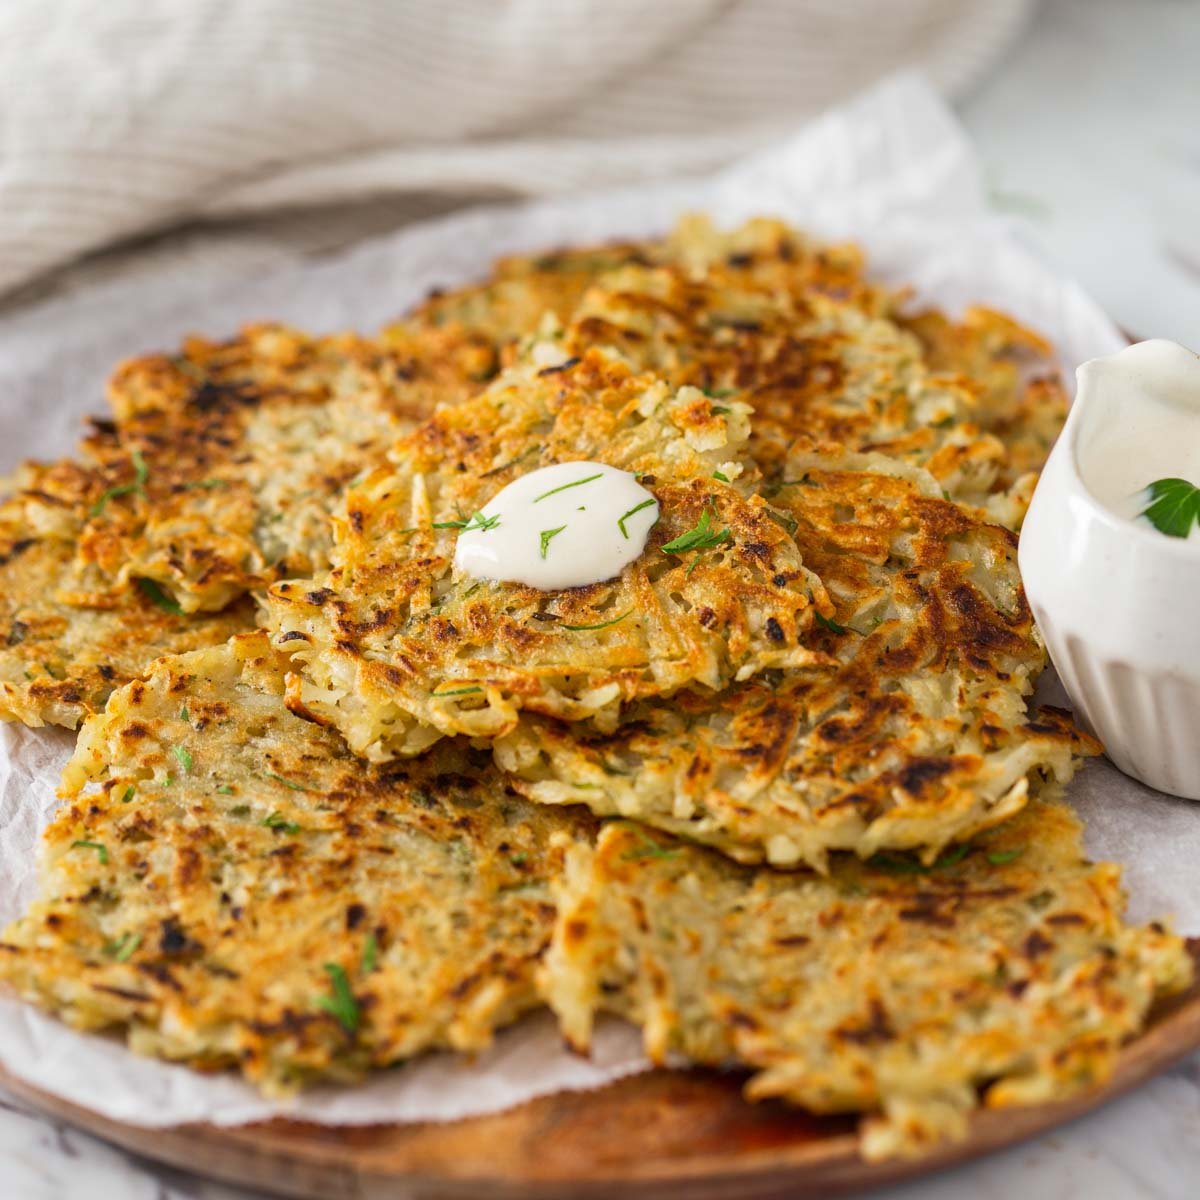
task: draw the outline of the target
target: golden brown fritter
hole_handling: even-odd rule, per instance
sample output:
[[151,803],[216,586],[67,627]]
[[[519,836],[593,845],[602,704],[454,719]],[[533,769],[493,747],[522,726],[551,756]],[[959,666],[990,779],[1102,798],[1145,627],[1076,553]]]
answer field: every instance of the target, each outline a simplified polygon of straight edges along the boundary
[[928,869],[897,855],[867,864],[842,856],[828,875],[745,869],[718,855],[623,822],[606,825],[594,850],[578,842],[569,851],[553,942],[542,984],[571,1044],[586,1048],[596,1012],[613,1012],[640,1024],[647,1050],[659,1062],[674,1054],[702,1064],[741,1064],[755,1071],[745,1088],[750,1099],[781,1098],[815,1112],[863,1112],[863,1151],[871,1159],[919,1152],[940,1139],[961,1137],[973,1107],[1051,1102],[1106,1079],[1120,1045],[1138,1032],[1155,997],[1183,989],[1191,980],[1191,961],[1180,939],[1158,926],[1123,926],[1119,868],[1083,858],[1078,821],[1063,804],[1036,802],[1011,821]]
[[223,646],[160,662],[147,677],[114,694],[106,712],[86,724],[65,778],[68,802],[45,834],[40,899],[0,937],[0,979],[78,1028],[122,1032],[133,1049],[206,1069],[235,1068],[267,1091],[278,1091],[323,1078],[350,1080],[433,1047],[474,1050],[536,1000],[533,975],[554,921],[547,880],[558,859],[548,845],[552,831],[585,837],[589,822],[535,807],[510,794],[486,758],[446,745],[417,762],[374,771],[349,754],[338,737],[289,714],[282,703],[282,663],[262,634],[249,634]]
[[47,467],[28,465],[18,473],[12,495],[0,503],[0,719],[17,720],[34,727],[48,723],[74,727],[86,716],[101,709],[112,691],[137,675],[156,657],[220,643],[254,624],[254,606],[245,600],[218,614],[183,614],[169,598],[145,582],[118,596],[86,592],[75,569],[75,552],[87,512],[108,478],[99,470],[67,462]]
[[438,400],[453,402],[474,391],[495,366],[488,352],[481,359],[463,339],[435,332],[419,348],[394,337],[390,344],[344,335],[317,339],[280,326],[250,326],[238,337],[222,344],[191,338],[178,355],[154,355],[130,361],[118,369],[109,388],[116,434],[88,444],[89,455],[113,472],[120,490],[90,510],[79,544],[79,565],[91,588],[121,592],[136,577],[154,579],[185,611],[218,610],[240,595],[279,579],[324,568],[331,539],[328,513],[350,480],[378,464],[393,441],[430,413]]
[[1010,459],[1002,481],[1008,486],[1029,473],[1040,471],[1065,422],[1070,403],[1053,358],[1053,349],[1045,339],[1006,315],[985,307],[970,307],[957,322],[934,310],[902,318],[900,323],[917,336],[930,369],[941,374],[949,374],[975,394],[980,424],[1004,443]]
[[929,862],[946,846],[1010,817],[1051,780],[1064,785],[1074,772],[1074,756],[1099,749],[1059,714],[1028,714],[1025,701],[1046,659],[1020,585],[1014,534],[945,499],[929,474],[885,457],[811,448],[793,453],[773,501],[791,520],[802,559],[821,579],[831,603],[802,636],[819,657],[807,667],[739,684],[719,693],[682,691],[668,705],[646,701],[629,709],[612,735],[527,718],[495,745],[498,759],[525,795],[545,803],[582,803],[601,816],[627,816],[719,848],[736,859],[825,868],[829,850],[851,850],[866,858],[882,849],[919,848]]
[[670,267],[697,279],[717,270],[755,290],[826,294],[854,304],[864,311],[883,313],[891,303],[892,293],[865,280],[865,260],[857,245],[822,243],[776,219],[756,218],[728,231],[718,230],[706,216],[684,216],[666,237],[565,248],[497,259],[487,280],[449,291],[437,290],[403,320],[386,330],[410,335],[429,328],[461,329],[486,340],[501,354],[511,352],[513,345],[536,334],[547,316],[557,325],[568,322],[588,288],[608,273],[622,267]]
[[658,373],[675,385],[696,385],[722,404],[732,398],[752,406],[750,453],[769,481],[780,477],[790,447],[797,438],[834,442],[854,450],[875,450],[928,469],[954,498],[978,505],[1008,503],[997,493],[1009,466],[1004,445],[977,425],[975,394],[952,376],[931,374],[923,360],[919,341],[888,318],[819,292],[790,293],[757,289],[731,272],[716,271],[696,280],[675,269],[638,267],[610,273],[587,293],[564,337],[572,354],[591,344],[613,347],[642,369]]
[[838,441],[856,449],[876,449],[927,466],[955,498],[988,506],[999,520],[1018,525],[1041,465],[1065,417],[1066,399],[1046,342],[1010,319],[987,309],[970,309],[959,323],[933,311],[912,318],[903,313],[907,295],[866,282],[864,258],[856,246],[821,244],[778,221],[759,219],[725,233],[700,216],[690,216],[666,238],[499,261],[489,281],[433,298],[413,315],[411,326],[461,324],[512,357],[547,315],[567,328],[566,345],[571,354],[596,345],[616,348],[638,367],[658,372],[674,386],[695,385],[718,396],[735,395],[755,408],[752,453],[770,475],[795,436]]
[[[741,406],[716,408],[695,388],[675,392],[598,351],[539,367],[545,356],[561,354],[552,342],[474,400],[444,410],[396,447],[393,467],[381,469],[350,491],[328,577],[276,585],[269,595],[270,626],[303,677],[288,694],[296,710],[338,727],[355,751],[375,760],[419,752],[444,733],[494,737],[512,729],[521,710],[612,726],[624,701],[666,695],[691,682],[714,688],[767,668],[801,665],[813,656],[799,644],[821,584],[804,567],[781,518],[758,496],[713,476],[716,470],[736,481],[747,426]],[[613,580],[558,592],[471,580],[452,569],[456,528],[519,474],[554,462],[597,461],[635,473],[659,502],[661,516],[643,555]],[[709,550],[684,557],[661,548],[706,520],[729,536]]]

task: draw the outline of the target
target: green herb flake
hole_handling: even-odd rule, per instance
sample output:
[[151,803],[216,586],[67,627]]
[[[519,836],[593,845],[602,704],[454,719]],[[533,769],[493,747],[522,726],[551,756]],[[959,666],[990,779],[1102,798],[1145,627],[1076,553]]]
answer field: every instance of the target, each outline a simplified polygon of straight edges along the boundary
[[819,625],[831,632],[836,634],[843,635],[849,632],[848,628],[816,611],[815,618]]
[[300,833],[302,827],[298,824],[287,821],[285,817],[277,811],[272,811],[262,822],[263,826],[276,830],[288,835],[294,835]]
[[589,631],[598,630],[610,627],[622,621],[632,614],[634,610],[630,609],[611,620],[593,624],[572,625],[570,624],[563,625],[562,628],[569,631]]
[[344,970],[337,964],[328,963],[323,966],[330,980],[331,994],[327,996],[320,996],[315,1001],[316,1006],[337,1020],[347,1032],[353,1034],[360,1024],[361,1013]]
[[228,795],[233,794],[234,790],[230,785],[223,784],[218,786],[216,790],[219,794]]
[[618,526],[623,538],[628,540],[629,536],[625,526],[626,521],[638,512],[658,503],[654,498],[648,498],[626,512],[618,520]]
[[522,852],[510,856],[510,863],[515,867],[519,868],[525,865],[528,860],[528,855]]
[[126,789],[121,799],[121,804],[128,804],[135,798],[136,792],[134,787],[130,784]]
[[602,473],[596,473],[587,477],[564,484],[550,490],[534,498],[533,503],[539,502],[557,493],[592,482],[602,477]]
[[1026,904],[1035,911],[1041,911],[1051,904],[1055,898],[1055,893],[1050,890],[1044,890],[1029,896],[1026,900]]
[[470,686],[444,691],[435,691],[431,693],[431,698],[437,699],[465,695],[482,693],[485,690],[480,686]]
[[297,782],[268,771],[266,777],[280,783],[294,791],[307,792],[312,791],[309,787]]
[[186,705],[179,710],[179,719],[186,723],[190,723],[190,715]]
[[158,582],[144,577],[137,577],[136,583],[139,589],[145,597],[163,611],[173,615],[180,616],[184,615],[183,609]]
[[540,541],[540,556],[543,560],[547,558],[549,546],[552,539],[565,530],[567,526],[563,525],[553,529],[541,531],[539,535]]
[[960,843],[940,855],[933,865],[933,869],[942,869],[950,867],[960,862],[971,853],[972,847],[969,843]]
[[128,931],[120,937],[109,942],[103,946],[102,951],[106,956],[118,962],[124,962],[128,960],[141,944],[142,939],[141,935],[132,931]]
[[184,490],[210,490],[220,488],[225,488],[230,486],[229,481],[215,478],[188,482],[181,485]]
[[86,840],[77,840],[72,843],[72,849],[79,848],[88,849],[96,852],[101,865],[107,865],[109,861],[109,856],[106,846],[97,842]]
[[378,958],[378,943],[375,933],[371,932],[366,937],[362,953],[360,965],[360,972],[364,975],[369,975],[376,969]]
[[729,477],[719,470],[715,470],[712,477],[717,480],[727,484],[731,482]]
[[637,861],[651,859],[665,859],[675,857],[679,854],[678,848],[664,847],[652,841],[644,840],[640,845],[625,852],[622,856],[622,861]]
[[704,510],[697,524],[690,530],[669,542],[665,543],[661,548],[664,553],[676,555],[696,550],[702,550],[711,548],[730,540],[730,531],[728,527],[715,532],[712,527],[717,514],[711,506]]
[[926,872],[926,868],[916,859],[889,853],[878,853],[867,860],[867,866],[895,874],[922,874]]
[[1024,853],[1025,847],[1019,847],[1008,850],[996,851],[986,853],[986,860],[990,865],[997,866],[1001,866],[1016,860]]
[[499,524],[501,519],[499,515],[485,516],[477,510],[469,519],[460,519],[456,521],[435,523],[432,527],[439,530],[452,528],[457,529],[462,533],[476,531],[485,532],[493,529]]
[[712,398],[723,399],[735,395],[737,390],[732,388],[716,388],[710,389],[706,388],[702,390],[705,396]]
[[1148,520],[1160,532],[1170,537],[1185,538],[1189,536],[1194,525],[1200,526],[1200,488],[1186,480],[1178,478],[1164,478],[1153,482],[1145,489],[1150,501],[1140,514]]
[[193,758],[189,751],[183,746],[176,745],[172,747],[172,753],[180,764],[185,773],[190,773],[193,766]]
[[91,517],[99,517],[105,509],[109,500],[132,493],[144,494],[145,484],[148,478],[148,468],[140,451],[135,449],[130,456],[135,472],[135,479],[131,483],[115,486],[106,490],[100,497],[91,510]]

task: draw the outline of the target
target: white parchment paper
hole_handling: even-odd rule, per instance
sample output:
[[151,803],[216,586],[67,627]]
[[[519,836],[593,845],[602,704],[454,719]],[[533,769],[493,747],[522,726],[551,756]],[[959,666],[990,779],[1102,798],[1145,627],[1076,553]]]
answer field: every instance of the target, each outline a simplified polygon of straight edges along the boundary
[[[103,381],[117,359],[176,343],[187,331],[226,336],[247,319],[282,319],[316,330],[371,329],[403,311],[434,285],[453,285],[481,275],[495,255],[576,241],[663,232],[682,210],[704,208],[723,224],[761,215],[779,215],[822,236],[854,239],[866,245],[875,275],[914,286],[918,298],[953,310],[975,301],[1005,308],[1051,337],[1069,374],[1081,360],[1120,348],[1121,336],[1085,294],[1041,265],[987,209],[977,163],[954,118],[920,80],[901,76],[831,113],[771,151],[755,155],[716,177],[502,209],[480,210],[410,229],[322,262],[307,261],[231,286],[168,268],[25,312],[0,324],[0,471],[21,457],[70,452],[83,414],[102,410]],[[201,1120],[233,1124],[280,1114],[327,1123],[452,1119],[496,1110],[557,1090],[594,1087],[645,1067],[633,1030],[614,1023],[603,1026],[590,1062],[566,1053],[548,1016],[533,1017],[500,1037],[492,1051],[473,1061],[436,1054],[351,1089],[310,1093],[286,1105],[269,1102],[234,1077],[211,1077],[134,1056],[113,1040],[74,1033],[32,1009],[0,997],[0,1063],[29,1083],[119,1120],[158,1126]],[[1089,765],[1070,792],[1087,821],[1090,853],[1125,862],[1134,918],[1173,915],[1183,931],[1200,934],[1200,887],[1192,882],[1200,860],[1200,807],[1154,794],[1100,762]],[[55,807],[54,788],[73,739],[63,733],[0,727],[0,925],[12,919],[35,892],[36,840]]]

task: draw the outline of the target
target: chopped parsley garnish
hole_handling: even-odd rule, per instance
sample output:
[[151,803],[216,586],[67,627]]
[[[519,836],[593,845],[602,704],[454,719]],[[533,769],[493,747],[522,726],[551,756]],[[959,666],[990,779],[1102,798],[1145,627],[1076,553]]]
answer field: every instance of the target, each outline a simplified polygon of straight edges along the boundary
[[170,614],[180,616],[184,615],[182,607],[162,587],[157,581],[139,576],[135,581],[142,594],[160,609]]
[[327,1013],[340,1023],[348,1033],[354,1033],[359,1026],[361,1015],[358,1004],[354,997],[344,970],[338,964],[326,963],[324,969],[331,981],[331,995],[318,997],[315,1002],[316,1006]]
[[849,632],[848,628],[816,611],[815,618],[819,625],[833,633],[841,635]]
[[587,477],[564,484],[550,490],[534,498],[533,503],[537,503],[553,495],[571,488],[584,485],[602,477],[602,473],[596,473]]
[[131,452],[131,461],[134,467],[135,479],[131,483],[115,486],[106,490],[101,496],[91,510],[91,516],[95,517],[102,514],[109,500],[132,493],[144,494],[145,484],[148,478],[148,468],[140,451],[136,449]]
[[136,795],[135,788],[131,785],[126,788],[121,800],[121,803],[126,804],[130,803]]
[[229,482],[225,480],[214,478],[188,482],[181,485],[184,490],[208,490],[230,486]]
[[680,852],[677,848],[664,847],[650,840],[644,840],[640,845],[625,852],[622,856],[622,860],[629,861],[635,861],[649,859],[662,859],[674,857]]
[[1164,478],[1153,482],[1145,489],[1151,499],[1140,515],[1148,519],[1158,531],[1170,537],[1183,538],[1188,537],[1194,525],[1200,525],[1200,488],[1186,480],[1178,478]]
[[484,689],[480,686],[475,685],[444,691],[436,691],[430,694],[432,698],[439,698],[481,693]]
[[712,477],[724,483],[730,483],[730,478],[719,470],[715,470]]
[[228,795],[233,794],[234,789],[229,785],[223,784],[218,786],[216,790],[219,794]]
[[710,398],[726,398],[736,394],[736,389],[728,388],[716,388],[712,389],[704,388],[703,391],[704,395]]
[[933,865],[934,869],[949,867],[959,862],[971,852],[972,848],[969,843],[960,843],[940,855]]
[[108,865],[109,857],[106,846],[97,842],[86,840],[77,840],[72,843],[72,849],[77,848],[82,848],[91,850],[96,852],[101,865]]
[[628,539],[629,535],[625,527],[625,522],[638,512],[657,503],[654,498],[648,498],[632,508],[622,515],[618,520],[618,526],[623,538]]
[[610,620],[598,623],[592,624],[573,625],[569,624],[561,626],[563,629],[571,631],[589,631],[603,629],[614,625],[631,615],[634,610],[630,609],[618,616]]
[[486,516],[477,511],[468,519],[461,519],[457,521],[434,523],[433,529],[446,529],[453,528],[458,529],[462,532],[481,531],[489,531],[494,528],[501,522],[498,515]]
[[1024,853],[1024,847],[1013,848],[1015,849],[989,852],[986,856],[986,860],[990,865],[999,866],[1014,861]]
[[132,931],[128,931],[120,937],[106,944],[102,949],[104,954],[118,962],[124,962],[128,960],[141,944],[142,936]]
[[299,833],[302,827],[298,824],[287,821],[285,817],[277,811],[273,811],[261,822],[264,826],[288,835],[293,835]]
[[193,765],[193,757],[185,747],[176,745],[172,747],[172,752],[185,773],[190,773]]
[[715,510],[711,506],[704,510],[697,524],[690,530],[669,542],[665,543],[661,548],[664,553],[677,555],[696,550],[703,550],[711,548],[730,540],[730,529],[726,527],[718,531],[711,529],[716,516]]
[[1027,905],[1035,911],[1041,911],[1054,901],[1055,897],[1055,893],[1050,890],[1043,890],[1028,897],[1026,900]]
[[179,710],[179,719],[186,723],[190,723],[190,715],[186,705]]
[[926,866],[917,859],[906,855],[883,852],[874,854],[865,865],[894,874],[926,874],[932,871],[945,869],[956,865],[968,856],[975,848],[969,843],[961,843],[943,852],[932,864]]
[[723,415],[727,414],[732,410],[726,406],[711,405],[710,408],[711,413],[715,415]]
[[303,792],[309,792],[311,789],[302,784],[268,771],[266,777],[276,781],[293,790]]
[[909,857],[881,852],[874,855],[866,861],[866,866],[896,874],[920,874],[925,873],[927,869],[917,860]]
[[372,973],[376,969],[378,958],[378,943],[375,933],[371,932],[366,936],[360,964],[360,972],[365,975]]
[[510,856],[510,863],[515,867],[522,867],[528,860],[528,855],[522,852]]
[[563,525],[549,530],[540,531],[540,557],[546,560],[548,552],[549,546],[552,539],[565,530],[567,526]]

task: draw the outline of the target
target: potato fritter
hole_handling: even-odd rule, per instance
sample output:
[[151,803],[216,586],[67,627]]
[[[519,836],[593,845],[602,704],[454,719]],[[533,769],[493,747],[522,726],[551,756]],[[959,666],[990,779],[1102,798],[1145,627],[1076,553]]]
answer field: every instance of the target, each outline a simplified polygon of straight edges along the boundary
[[86,716],[101,709],[112,691],[139,674],[156,657],[220,643],[255,624],[254,605],[244,600],[221,613],[186,615],[151,584],[138,585],[119,597],[83,591],[75,566],[75,554],[86,513],[107,478],[100,471],[69,462],[47,467],[28,465],[18,473],[13,494],[0,504],[0,720],[17,720],[34,727],[49,723],[73,728]]
[[[382,468],[349,492],[328,577],[276,585],[269,594],[270,626],[302,675],[288,695],[295,710],[338,727],[355,751],[375,760],[419,752],[445,733],[494,738],[512,729],[521,710],[613,727],[622,702],[671,693],[694,682],[713,689],[768,668],[796,667],[813,660],[799,639],[823,598],[819,581],[804,566],[780,514],[738,482],[746,427],[744,406],[717,406],[697,389],[674,391],[597,350],[565,361],[552,341],[473,400],[442,411],[396,447],[393,468]],[[660,504],[660,518],[643,555],[613,580],[557,592],[470,579],[452,570],[455,535],[460,527],[512,479],[542,465],[591,460],[635,473]],[[665,552],[662,547],[703,524],[726,535],[702,553]]]
[[961,1137],[975,1105],[1043,1104],[1104,1081],[1122,1044],[1138,1031],[1154,999],[1188,986],[1192,964],[1181,939],[1158,926],[1123,926],[1119,868],[1083,858],[1078,822],[1064,804],[1036,802],[1004,825],[925,870],[913,859],[891,856],[868,864],[842,856],[827,876],[742,868],[723,857],[625,822],[607,824],[595,849],[579,842],[569,849],[565,877],[555,889],[560,910],[542,984],[571,1044],[585,1050],[596,1012],[612,1012],[640,1024],[648,1053],[660,1063],[673,1054],[704,1065],[741,1064],[755,1071],[745,1089],[751,1099],[778,1097],[816,1112],[863,1111],[862,1150],[869,1159],[921,1152],[939,1139]]
[[877,449],[927,466],[954,498],[987,506],[999,520],[1019,525],[1038,471],[1066,416],[1067,400],[1047,343],[1002,314],[975,307],[956,322],[937,312],[906,315],[907,295],[866,282],[864,257],[854,245],[822,245],[778,221],[757,220],[723,233],[702,216],[690,216],[665,239],[501,260],[489,281],[433,298],[413,315],[413,326],[459,323],[512,357],[515,343],[535,332],[546,315],[569,328],[565,343],[572,354],[596,345],[616,348],[639,368],[657,371],[675,387],[689,384],[746,401],[754,407],[752,454],[769,475],[795,435],[838,441],[855,449]]
[[918,337],[929,369],[942,374],[950,374],[975,394],[982,425],[1005,444],[1009,460],[1001,481],[1008,487],[1030,473],[1040,471],[1066,420],[1070,402],[1054,364],[1052,347],[1039,335],[1004,314],[985,307],[973,306],[957,322],[934,310],[900,318],[900,323]]
[[118,491],[90,510],[79,544],[79,567],[94,591],[106,586],[118,593],[137,577],[155,580],[185,611],[216,610],[245,593],[279,579],[325,568],[331,539],[329,512],[349,481],[381,462],[388,446],[432,411],[436,402],[463,399],[494,369],[490,351],[480,357],[468,339],[434,331],[417,347],[396,335],[389,343],[369,341],[350,334],[316,339],[279,326],[252,326],[230,342],[216,343],[190,338],[180,354],[147,356],[122,365],[109,387],[116,434],[88,444],[90,456],[118,474]]
[[282,661],[257,632],[222,646],[167,660],[113,696],[106,712],[86,723],[65,778],[68,801],[46,833],[39,900],[0,937],[0,979],[78,1028],[123,1032],[132,1049],[206,1069],[235,1068],[267,1091],[281,1092],[318,1079],[350,1080],[433,1047],[477,1050],[504,1024],[535,1003],[534,968],[550,936],[554,911],[547,885],[558,855],[547,847],[553,831],[588,835],[589,821],[540,809],[509,793],[485,757],[445,745],[416,763],[369,770],[334,735],[289,714],[282,703]]
[[1025,699],[1046,660],[1020,585],[1014,535],[944,498],[932,476],[889,458],[811,448],[793,453],[774,501],[792,520],[802,559],[820,577],[832,604],[802,636],[821,658],[800,670],[742,683],[718,694],[683,691],[667,705],[644,702],[631,708],[611,736],[528,718],[496,744],[497,758],[525,795],[545,803],[582,803],[600,815],[630,817],[717,848],[737,859],[825,869],[829,850],[851,850],[866,858],[885,848],[919,848],[929,862],[946,846],[1010,817],[1051,780],[1064,785],[1074,772],[1074,757],[1099,748],[1058,713],[1028,714]]

